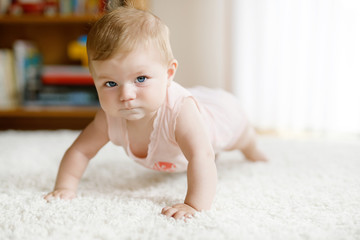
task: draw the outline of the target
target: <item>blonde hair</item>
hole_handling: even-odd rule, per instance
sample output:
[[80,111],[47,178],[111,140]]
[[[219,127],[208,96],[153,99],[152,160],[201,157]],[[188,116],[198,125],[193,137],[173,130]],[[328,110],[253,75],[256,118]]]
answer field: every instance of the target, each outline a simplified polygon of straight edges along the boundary
[[93,25],[88,35],[87,44],[87,49],[90,63],[91,60],[106,60],[110,58],[116,53],[120,52],[126,54],[140,46],[148,47],[150,46],[154,46],[158,49],[164,60],[164,64],[168,64],[173,58],[172,52],[169,39],[169,31],[167,26],[156,16],[147,11],[137,9],[132,6],[127,6],[126,1],[124,7],[124,1],[111,1],[108,5],[108,12]]

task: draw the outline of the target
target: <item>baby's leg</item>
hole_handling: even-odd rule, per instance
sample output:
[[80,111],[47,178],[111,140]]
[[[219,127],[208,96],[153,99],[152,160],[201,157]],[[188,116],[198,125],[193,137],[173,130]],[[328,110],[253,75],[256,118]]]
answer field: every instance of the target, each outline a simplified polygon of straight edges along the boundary
[[247,160],[252,161],[267,161],[267,157],[257,148],[256,139],[256,135],[254,130],[250,125],[248,123],[243,133],[235,145],[234,148],[239,150],[243,153]]

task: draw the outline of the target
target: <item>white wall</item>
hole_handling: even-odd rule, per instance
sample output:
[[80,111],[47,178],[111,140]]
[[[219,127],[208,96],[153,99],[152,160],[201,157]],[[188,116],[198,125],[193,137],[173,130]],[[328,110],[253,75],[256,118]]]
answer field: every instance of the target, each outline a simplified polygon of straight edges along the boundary
[[227,32],[225,17],[225,9],[223,0],[150,0],[150,10],[164,21],[170,29],[172,47],[175,57],[179,62],[179,68],[175,80],[184,86],[189,87],[197,85],[202,85],[210,87],[219,87],[228,88],[227,83],[225,79],[228,79],[227,72],[228,60],[226,48]]
[[233,22],[233,69],[232,73],[235,92],[242,103],[251,121],[258,129],[291,132],[348,133],[360,133],[360,0],[353,0],[232,0],[234,4],[232,10]]

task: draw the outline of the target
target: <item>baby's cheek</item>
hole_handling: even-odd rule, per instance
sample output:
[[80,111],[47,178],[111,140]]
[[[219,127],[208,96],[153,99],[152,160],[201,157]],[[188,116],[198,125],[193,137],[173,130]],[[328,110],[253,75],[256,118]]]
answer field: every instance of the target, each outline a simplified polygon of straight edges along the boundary
[[146,97],[144,98],[148,99],[148,103],[151,104],[154,109],[156,109],[158,108],[164,103],[166,95],[166,90],[161,92],[159,88],[157,91],[148,92]]
[[108,97],[100,95],[99,98],[100,105],[102,109],[106,112],[111,112],[112,108],[114,108],[115,104],[115,102],[112,103],[111,99],[108,98]]

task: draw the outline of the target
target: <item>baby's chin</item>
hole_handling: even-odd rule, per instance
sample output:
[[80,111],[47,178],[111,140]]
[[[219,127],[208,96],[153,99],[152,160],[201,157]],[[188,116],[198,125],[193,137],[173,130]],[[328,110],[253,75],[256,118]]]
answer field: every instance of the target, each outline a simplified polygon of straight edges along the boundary
[[124,109],[116,111],[105,111],[107,114],[113,117],[115,117],[122,118],[126,120],[133,121],[139,120],[145,117],[146,115],[145,111],[143,109],[139,108],[135,108],[131,109]]
[[129,121],[135,121],[143,119],[145,116],[146,115],[135,114],[133,115],[131,115],[129,116],[130,115],[124,116],[121,117]]

